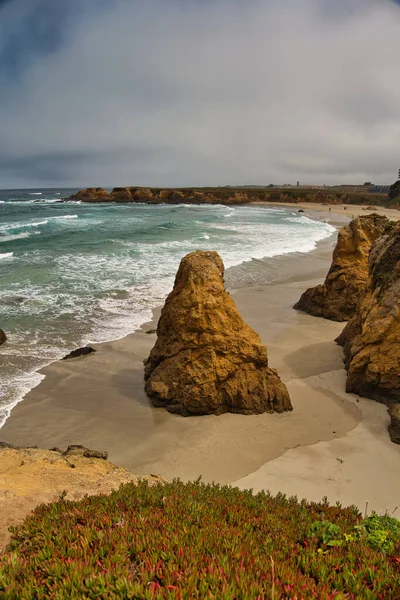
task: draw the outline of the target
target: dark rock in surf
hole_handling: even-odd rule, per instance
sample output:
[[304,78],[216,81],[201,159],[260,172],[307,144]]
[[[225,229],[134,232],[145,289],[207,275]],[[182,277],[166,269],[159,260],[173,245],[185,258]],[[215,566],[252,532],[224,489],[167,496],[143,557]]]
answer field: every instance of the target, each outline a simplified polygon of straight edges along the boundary
[[86,347],[79,348],[73,351],[64,357],[63,358],[62,360],[65,360],[85,356],[96,351],[94,348],[88,346]]

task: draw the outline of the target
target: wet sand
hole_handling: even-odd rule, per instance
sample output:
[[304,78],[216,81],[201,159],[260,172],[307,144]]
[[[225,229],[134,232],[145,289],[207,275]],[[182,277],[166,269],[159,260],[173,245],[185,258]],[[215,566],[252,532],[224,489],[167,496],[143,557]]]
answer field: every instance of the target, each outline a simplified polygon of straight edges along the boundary
[[[274,280],[266,285],[249,287],[236,291],[234,299],[243,317],[261,336],[268,349],[270,366],[277,368],[290,393],[294,409],[292,413],[245,416],[232,414],[185,418],[151,407],[143,389],[143,363],[155,341],[155,334],[145,332],[155,330],[158,311],[153,322],[145,324],[142,329],[117,341],[95,345],[97,352],[84,358],[56,362],[42,370],[47,377],[16,406],[0,433],[0,439],[19,445],[37,445],[44,448],[80,443],[97,450],[107,450],[111,461],[139,474],[158,473],[167,479],[193,480],[201,476],[204,480],[287,493],[318,500],[326,495],[331,502],[355,503],[362,507],[366,500],[370,500],[370,509],[394,508],[400,501],[400,482],[394,471],[400,460],[400,446],[391,443],[386,428],[388,420],[385,407],[369,400],[361,400],[344,392],[345,373],[342,360],[342,349],[333,341],[345,325],[313,317],[294,310],[292,306],[306,288],[323,281],[329,267],[334,242],[331,238],[309,254],[295,254],[274,258]],[[338,222],[346,222],[351,215],[337,217]],[[326,218],[333,222],[336,217],[327,214]]]

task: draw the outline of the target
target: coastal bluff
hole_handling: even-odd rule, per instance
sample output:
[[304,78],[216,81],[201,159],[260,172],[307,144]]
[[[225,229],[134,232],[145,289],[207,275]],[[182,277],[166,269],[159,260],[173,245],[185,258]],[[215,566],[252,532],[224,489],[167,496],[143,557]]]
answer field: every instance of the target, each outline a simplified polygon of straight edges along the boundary
[[346,391],[356,393],[391,405],[392,424],[390,430],[393,441],[400,442],[400,412],[398,408],[400,400],[400,222],[396,222],[386,234],[381,236],[372,247],[369,259],[369,275],[364,297],[355,314],[336,341],[344,347],[345,363],[347,371]]
[[368,259],[372,245],[384,232],[389,225],[389,221],[386,217],[375,214],[371,214],[354,218],[348,225],[339,231],[337,243],[333,253],[332,263],[324,283],[315,287],[307,289],[302,295],[299,301],[294,305],[295,309],[303,311],[315,316],[322,317],[335,321],[347,321],[352,318],[356,311],[357,305],[364,295],[368,277]]
[[258,187],[254,186],[231,187],[231,186],[189,188],[155,188],[136,186],[129,186],[125,187],[115,187],[109,193],[105,188],[95,187],[85,188],[63,200],[87,203],[134,203],[157,204],[214,204],[237,205],[253,203],[316,203],[330,205],[352,204],[384,206],[391,204],[386,194],[372,194],[367,191],[354,191],[332,188],[328,189],[312,188],[265,186]]
[[[94,451],[79,445],[69,446],[65,452],[57,448],[46,450],[34,447],[30,448],[22,448],[0,441],[0,512],[2,516],[0,524],[0,551],[7,543],[11,536],[8,527],[17,525],[39,504],[58,501],[61,497],[67,500],[79,500],[87,495],[108,494],[113,490],[117,490],[121,485],[130,482],[137,483],[140,479],[125,468],[117,466],[107,460],[107,453]],[[148,481],[149,485],[165,481],[157,475],[139,478]]]
[[258,334],[243,321],[232,298],[225,289],[223,277],[225,268],[217,252],[197,251],[189,254],[182,259],[177,273],[173,290],[167,298],[158,323],[156,343],[145,363],[145,389],[154,406],[166,408],[169,412],[187,416],[225,413],[258,414],[266,412],[283,412],[293,409],[286,387],[281,381],[276,371],[268,366],[267,351]]

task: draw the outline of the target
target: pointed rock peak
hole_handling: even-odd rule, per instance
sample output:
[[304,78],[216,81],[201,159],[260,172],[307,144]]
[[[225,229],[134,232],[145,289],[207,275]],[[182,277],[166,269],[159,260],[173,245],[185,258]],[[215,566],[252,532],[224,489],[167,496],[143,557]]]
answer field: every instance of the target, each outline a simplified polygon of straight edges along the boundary
[[157,340],[145,364],[146,391],[155,406],[162,406],[171,412],[185,415],[220,414],[226,412],[253,414],[268,412],[281,412],[292,409],[288,392],[275,370],[268,367],[267,351],[258,334],[243,321],[231,296],[226,292],[223,279],[224,267],[222,260],[216,252],[196,251],[183,258],[177,273],[173,290],[169,295],[162,311],[157,330]]

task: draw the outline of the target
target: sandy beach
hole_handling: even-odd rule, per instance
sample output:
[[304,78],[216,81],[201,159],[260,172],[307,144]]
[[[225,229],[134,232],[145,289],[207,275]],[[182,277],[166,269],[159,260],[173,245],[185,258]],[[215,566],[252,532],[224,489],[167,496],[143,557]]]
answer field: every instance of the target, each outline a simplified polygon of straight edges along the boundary
[[[269,284],[235,290],[234,299],[243,317],[261,336],[268,349],[270,366],[276,368],[288,388],[294,409],[292,413],[245,416],[231,414],[185,418],[151,407],[143,389],[143,363],[155,341],[155,329],[159,310],[155,311],[153,322],[120,340],[95,345],[96,353],[84,358],[53,363],[42,371],[47,377],[16,406],[0,433],[0,439],[18,445],[37,445],[44,448],[81,443],[93,449],[107,450],[111,461],[138,474],[158,473],[167,479],[193,480],[200,476],[205,480],[233,484],[243,488],[266,489],[315,500],[327,496],[330,502],[358,505],[363,511],[367,500],[371,510],[392,512],[400,502],[400,481],[398,477],[400,446],[391,443],[387,431],[388,418],[386,408],[376,402],[345,393],[345,376],[341,348],[333,341],[345,325],[321,319],[293,310],[293,305],[305,289],[323,281],[330,265],[335,239],[319,243],[316,250],[307,254],[293,254],[274,258],[274,278]],[[295,204],[290,207],[304,210],[336,225],[345,224],[352,215],[369,213],[361,207],[332,206],[330,214],[326,207]],[[399,218],[399,211],[384,210],[389,218]]]

